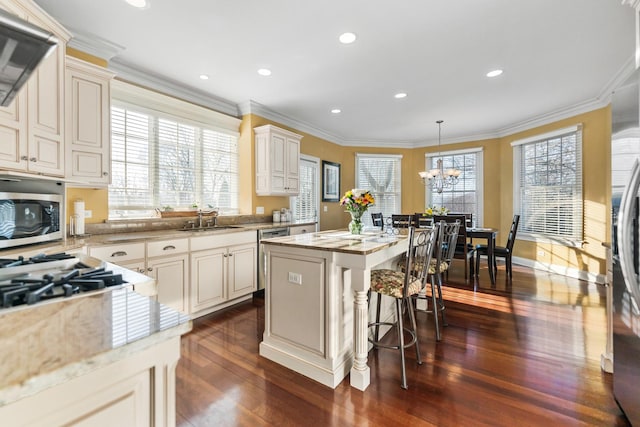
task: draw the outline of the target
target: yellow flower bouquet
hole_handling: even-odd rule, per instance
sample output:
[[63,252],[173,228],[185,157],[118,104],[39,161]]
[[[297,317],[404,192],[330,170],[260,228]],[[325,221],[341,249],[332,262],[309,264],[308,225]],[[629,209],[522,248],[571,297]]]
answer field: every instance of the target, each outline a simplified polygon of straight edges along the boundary
[[368,208],[374,204],[375,200],[371,193],[367,190],[359,189],[353,189],[346,192],[340,201],[340,205],[345,207],[346,211],[350,213],[352,218],[351,222],[349,224],[349,231],[353,234],[361,234],[362,228],[362,223],[361,218]]

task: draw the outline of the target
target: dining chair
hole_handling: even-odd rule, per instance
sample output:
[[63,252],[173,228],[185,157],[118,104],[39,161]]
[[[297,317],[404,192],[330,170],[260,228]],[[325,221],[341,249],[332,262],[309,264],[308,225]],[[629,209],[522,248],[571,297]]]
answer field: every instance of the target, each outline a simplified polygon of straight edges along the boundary
[[461,215],[465,216],[465,224],[467,228],[471,228],[473,225],[473,213],[453,212],[449,212],[448,215],[454,215],[458,216]]
[[475,248],[472,244],[468,243],[467,229],[466,225],[467,219],[466,215],[453,215],[449,214],[447,215],[434,215],[433,218],[434,222],[444,221],[448,223],[454,223],[459,220],[460,224],[457,238],[456,247],[453,258],[456,259],[462,259],[465,263],[465,282],[468,282],[475,272],[474,263]]
[[376,213],[371,213],[372,222],[374,227],[379,227],[382,231],[384,228],[384,221],[383,214],[380,212]]
[[407,228],[411,226],[413,221],[413,215],[407,214],[393,214],[391,215],[392,221],[392,227],[395,228]]
[[[493,266],[488,267],[494,269],[494,274],[497,275],[497,265],[496,258],[501,257],[505,258],[505,263],[507,274],[509,279],[512,279],[512,256],[518,225],[519,225],[520,215],[516,214],[513,218],[507,240],[506,246],[504,247],[495,246],[494,251]],[[488,251],[487,245],[476,245],[476,275],[478,274],[480,257],[482,255],[487,255]]]
[[413,219],[413,225],[419,228],[425,228],[430,227],[433,225],[433,221],[431,217],[426,216],[424,213],[418,212],[414,214]]
[[433,313],[436,333],[436,340],[441,341],[441,335],[439,321],[439,313],[442,318],[442,326],[447,326],[445,314],[445,308],[442,292],[443,275],[448,270],[455,251],[457,237],[460,226],[460,222],[448,223],[444,221],[434,224],[437,235],[436,242],[428,273],[429,277],[430,291],[431,295],[427,295],[426,290],[426,284],[421,291],[413,298],[417,300],[424,300],[427,305],[425,309],[419,308],[417,303],[414,308],[418,312]]
[[[407,389],[405,361],[405,349],[415,344],[416,360],[418,364],[422,364],[418,340],[414,310],[412,306],[411,297],[419,292],[423,287],[426,281],[433,252],[436,234],[435,229],[423,229],[419,230],[414,227],[409,227],[408,234],[408,245],[405,258],[404,268],[400,270],[384,269],[372,270],[370,278],[370,291],[378,294],[375,321],[368,324],[369,328],[374,327],[374,337],[369,339],[374,348],[387,348],[399,350],[401,362],[401,388]],[[380,321],[381,296],[390,296],[395,299],[396,317],[396,323]],[[379,336],[379,327],[384,325],[389,326],[396,326],[397,342],[389,344],[384,338],[381,340]],[[409,316],[410,324],[408,328],[404,326],[403,319],[405,311]],[[405,342],[405,331],[410,335],[410,342]]]

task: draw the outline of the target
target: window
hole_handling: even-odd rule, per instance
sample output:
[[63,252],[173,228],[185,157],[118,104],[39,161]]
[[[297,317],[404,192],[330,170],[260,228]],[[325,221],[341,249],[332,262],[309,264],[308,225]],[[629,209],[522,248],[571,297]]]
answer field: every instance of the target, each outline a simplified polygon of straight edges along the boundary
[[443,169],[455,168],[461,171],[457,183],[439,193],[433,191],[427,185],[425,198],[428,206],[446,207],[450,212],[465,213],[473,213],[474,222],[478,225],[482,225],[483,203],[483,149],[462,150],[440,153],[431,153],[426,156],[426,170],[437,168],[437,159],[443,159]]
[[562,239],[571,244],[575,244],[582,240],[583,224],[581,133],[581,125],[524,140],[513,142],[514,150],[514,210],[521,214],[519,235],[531,237],[544,236],[555,240]]
[[[112,152],[112,182],[109,188],[109,218],[145,217],[153,216],[155,209],[169,206],[173,208],[188,208],[196,205],[202,209],[216,208],[225,213],[238,213],[238,160],[237,133],[199,122],[184,118],[184,114],[173,114],[150,109],[143,106],[120,100],[114,97],[111,112]],[[174,100],[178,106],[181,101]]]
[[314,222],[318,220],[319,200],[320,189],[319,186],[319,159],[309,156],[301,155],[299,166],[299,195],[290,198],[290,207],[294,220]]
[[393,214],[397,214],[402,213],[401,208],[401,164],[402,156],[395,155],[356,154],[356,163],[355,167],[356,175],[356,188],[366,189],[370,191],[375,199],[375,203],[373,207],[368,210],[369,215],[364,215],[363,221],[366,226],[372,226],[370,212],[381,212],[385,218],[389,217]]

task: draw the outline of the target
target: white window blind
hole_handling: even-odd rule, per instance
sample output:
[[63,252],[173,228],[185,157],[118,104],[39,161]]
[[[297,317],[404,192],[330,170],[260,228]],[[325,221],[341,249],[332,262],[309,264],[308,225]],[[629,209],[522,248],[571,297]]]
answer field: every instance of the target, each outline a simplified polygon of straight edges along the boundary
[[514,144],[514,179],[517,184],[514,189],[515,209],[520,212],[520,231],[527,234],[565,239],[576,242],[583,240],[583,221],[581,129],[577,128],[553,135],[546,135],[543,139]]
[[156,208],[164,207],[181,208],[191,207],[195,204],[204,209],[215,207],[226,213],[238,213],[238,152],[236,135],[189,122],[178,117],[157,113],[142,107],[114,101],[112,108],[112,183],[109,188],[109,200],[110,218],[151,216]]
[[320,189],[318,180],[319,170],[319,159],[305,156],[301,156],[299,167],[299,196],[291,197],[290,204],[294,220],[305,221],[317,221],[318,215]]
[[402,157],[397,155],[356,154],[356,188],[365,189],[370,191],[375,199],[375,205],[368,209],[368,214],[364,215],[363,220],[364,224],[368,226],[372,226],[372,222],[370,214],[373,212],[381,212],[386,219],[393,214],[401,214],[401,163]]
[[483,164],[483,153],[481,149],[442,153],[435,155],[428,155],[426,161],[426,170],[437,168],[437,160],[442,158],[444,170],[455,168],[461,171],[458,182],[449,188],[444,188],[442,193],[433,192],[427,185],[427,206],[446,207],[450,212],[463,213],[472,213],[477,225],[482,225]]

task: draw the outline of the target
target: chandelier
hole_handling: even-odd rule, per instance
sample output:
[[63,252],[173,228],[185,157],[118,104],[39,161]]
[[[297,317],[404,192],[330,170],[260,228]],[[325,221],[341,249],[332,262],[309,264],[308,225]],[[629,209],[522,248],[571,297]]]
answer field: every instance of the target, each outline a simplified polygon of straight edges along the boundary
[[443,162],[440,155],[441,135],[441,125],[444,121],[442,120],[435,121],[438,125],[438,155],[439,157],[436,163],[436,168],[426,171],[422,171],[418,173],[420,177],[425,185],[430,185],[432,189],[438,193],[442,193],[444,188],[449,188],[455,184],[456,184],[461,173],[460,170],[453,168],[448,169],[445,171],[443,167]]

